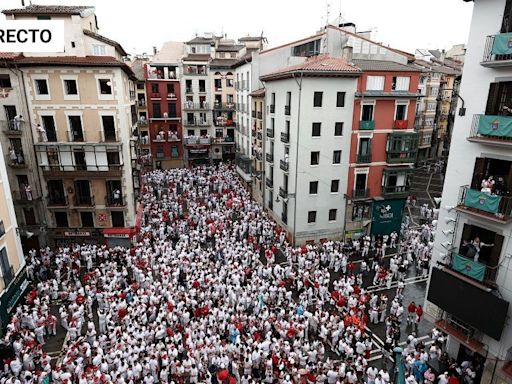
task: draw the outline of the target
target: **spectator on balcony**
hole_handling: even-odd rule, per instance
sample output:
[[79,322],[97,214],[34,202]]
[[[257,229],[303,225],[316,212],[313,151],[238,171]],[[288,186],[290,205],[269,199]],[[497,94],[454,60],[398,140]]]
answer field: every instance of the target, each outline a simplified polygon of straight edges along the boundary
[[284,161],[287,165],[289,162],[289,154],[287,153],[285,153],[284,160]]
[[13,120],[14,124],[13,125],[14,130],[20,131],[19,130],[21,129],[21,125],[24,120],[21,114],[20,115],[16,115]]
[[466,242],[463,243],[463,247],[465,244],[468,248],[468,251],[466,255],[468,257],[473,257],[475,262],[478,262],[481,250],[485,247],[493,247],[495,243],[491,244],[482,243],[480,239],[477,235],[472,241],[468,243]]
[[495,184],[495,180],[494,180],[492,175],[487,179],[483,179],[481,183],[481,192],[483,192],[491,194],[493,191]]
[[11,163],[16,164],[18,163],[18,156],[15,149],[13,147],[9,147],[9,156]]
[[119,206],[121,203],[121,194],[120,190],[116,188],[113,192],[113,201],[115,205]]
[[508,195],[509,191],[508,191],[506,183],[504,179],[500,176],[496,182],[495,185],[495,191],[496,195],[503,196]]
[[39,137],[39,141],[42,142],[47,142],[48,140],[47,136],[46,129],[39,124],[37,124],[36,130],[37,130]]
[[26,200],[31,201],[33,200],[32,190],[30,186],[28,184],[24,186],[24,189]]

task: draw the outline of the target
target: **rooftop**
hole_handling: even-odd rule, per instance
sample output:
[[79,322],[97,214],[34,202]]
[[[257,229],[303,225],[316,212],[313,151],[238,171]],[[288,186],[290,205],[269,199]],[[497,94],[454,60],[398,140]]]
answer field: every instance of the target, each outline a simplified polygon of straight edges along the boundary
[[360,69],[350,64],[344,58],[335,58],[328,55],[319,55],[306,59],[303,63],[285,68],[269,74],[260,77],[264,81],[274,80],[291,77],[296,73],[301,73],[306,76],[316,75],[345,76],[350,75],[355,76],[359,76],[360,72]]
[[261,97],[265,96],[265,88],[262,88],[258,89],[249,94],[249,96],[254,97]]
[[238,63],[238,59],[213,59],[210,63],[210,67],[213,68],[217,67],[228,68],[232,68],[234,64]]
[[216,51],[225,52],[237,52],[245,46],[242,45],[219,45],[216,49]]
[[214,39],[212,38],[197,36],[192,39],[186,42],[185,44],[209,44],[214,42]]
[[94,6],[73,6],[51,5],[30,5],[24,8],[11,9],[3,10],[2,13],[6,15],[27,14],[25,15],[34,14],[48,14],[77,15],[81,15],[83,11],[90,9],[94,10]]
[[93,38],[97,40],[105,43],[115,47],[118,50],[122,56],[127,56],[128,54],[127,53],[119,43],[115,41],[96,33],[86,29],[84,29],[83,32],[85,35]]
[[184,43],[175,41],[166,41],[156,55],[155,54],[152,60],[152,63],[169,64],[178,64],[183,55],[184,51]]
[[361,60],[353,59],[352,63],[364,71],[377,71],[400,72],[421,72],[418,68],[410,65],[406,65],[390,61],[372,60]]
[[209,61],[211,58],[212,57],[208,54],[189,54],[189,55],[182,58],[183,61],[200,61],[198,62],[205,61]]
[[265,38],[260,36],[257,37],[247,36],[238,39],[239,42],[252,41],[259,41]]

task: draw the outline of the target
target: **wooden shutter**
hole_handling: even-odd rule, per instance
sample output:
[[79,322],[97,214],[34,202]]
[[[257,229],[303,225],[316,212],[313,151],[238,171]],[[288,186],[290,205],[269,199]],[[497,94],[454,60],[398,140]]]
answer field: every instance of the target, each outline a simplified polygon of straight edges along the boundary
[[507,33],[512,32],[512,0],[507,0],[506,3],[502,22],[501,33]]
[[481,188],[481,183],[484,176],[486,159],[484,158],[476,158],[472,181],[471,186],[472,189],[480,190]]
[[499,111],[498,112],[499,96],[499,83],[491,83],[490,85],[487,102],[485,114],[488,115],[497,115]]

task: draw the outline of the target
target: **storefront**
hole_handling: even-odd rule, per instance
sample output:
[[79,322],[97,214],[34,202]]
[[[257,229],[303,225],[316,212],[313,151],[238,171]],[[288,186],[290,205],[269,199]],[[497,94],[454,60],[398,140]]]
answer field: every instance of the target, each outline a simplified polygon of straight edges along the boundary
[[136,241],[136,228],[107,228],[103,230],[103,235],[105,238],[108,247],[112,248],[118,246],[127,248],[131,247],[132,243]]
[[25,267],[20,271],[0,297],[0,317],[2,328],[1,326],[2,332],[10,321],[10,314],[16,305],[19,300],[23,295],[28,287],[30,283],[27,276]]
[[69,246],[73,244],[101,244],[103,239],[101,234],[101,230],[95,229],[65,230],[61,230],[54,229],[52,232],[53,242],[56,247]]

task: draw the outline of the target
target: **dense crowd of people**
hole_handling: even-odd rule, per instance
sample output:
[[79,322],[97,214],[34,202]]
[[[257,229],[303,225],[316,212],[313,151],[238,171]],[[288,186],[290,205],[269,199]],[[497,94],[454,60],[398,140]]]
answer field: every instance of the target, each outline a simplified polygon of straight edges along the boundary
[[[294,248],[288,242],[286,235],[240,184],[231,165],[187,169],[157,170],[144,174],[140,202],[143,206],[142,223],[137,243],[128,249],[98,245],[76,245],[30,252],[27,258],[27,272],[34,285],[22,305],[15,310],[4,339],[14,349],[11,357],[5,359],[0,383],[162,383],[349,383],[388,384],[392,378],[384,365],[381,370],[369,363],[372,340],[367,328],[368,323],[386,323],[385,357],[389,356],[400,340],[400,326],[404,319],[417,326],[422,316],[422,306],[404,302],[404,280],[410,267],[415,268],[417,274],[426,276],[432,249],[432,223],[417,229],[409,228],[373,239],[367,236],[352,242],[334,241]],[[418,364],[443,354],[441,333],[435,335],[435,350],[417,342],[416,335],[411,333],[404,353],[410,376],[421,383],[434,374]],[[44,352],[45,342],[56,335],[61,327],[66,333],[63,354],[57,361]],[[391,286],[392,281],[397,287],[395,298],[369,290]],[[386,249],[394,250],[391,258]]]

